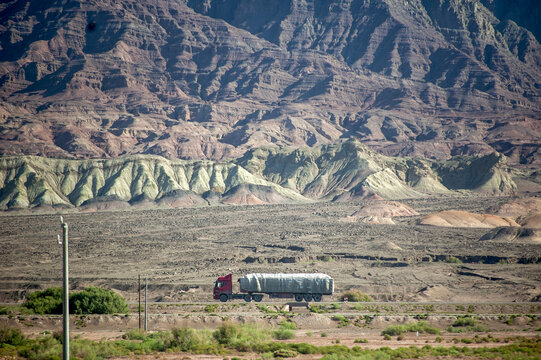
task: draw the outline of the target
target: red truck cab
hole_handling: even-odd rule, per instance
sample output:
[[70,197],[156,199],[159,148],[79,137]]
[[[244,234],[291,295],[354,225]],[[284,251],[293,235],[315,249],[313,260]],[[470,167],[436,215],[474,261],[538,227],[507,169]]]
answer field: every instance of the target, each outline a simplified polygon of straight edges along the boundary
[[220,295],[223,294],[228,294],[228,295],[232,294],[232,274],[228,274],[230,275],[223,276],[218,278],[215,284],[213,291],[213,298],[217,300],[220,299]]

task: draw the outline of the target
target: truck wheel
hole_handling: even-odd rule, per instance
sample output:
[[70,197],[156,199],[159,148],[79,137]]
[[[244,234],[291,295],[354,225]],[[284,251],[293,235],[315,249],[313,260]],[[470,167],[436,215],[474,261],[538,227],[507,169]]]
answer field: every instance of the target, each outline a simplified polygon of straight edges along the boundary
[[252,296],[248,294],[247,293],[244,297],[245,302],[250,302],[252,300]]
[[303,299],[303,295],[301,294],[297,294],[295,295],[295,299],[297,302],[301,302]]
[[229,297],[225,294],[221,294],[219,298],[221,302],[227,302],[228,298]]
[[313,300],[316,302],[320,302],[322,299],[322,295],[320,294],[314,294],[313,296]]
[[308,294],[306,294],[304,295],[304,299],[307,303],[308,302],[312,301],[312,295]]
[[261,302],[263,298],[263,295],[259,294],[255,294],[257,295],[253,295],[253,298],[255,302]]

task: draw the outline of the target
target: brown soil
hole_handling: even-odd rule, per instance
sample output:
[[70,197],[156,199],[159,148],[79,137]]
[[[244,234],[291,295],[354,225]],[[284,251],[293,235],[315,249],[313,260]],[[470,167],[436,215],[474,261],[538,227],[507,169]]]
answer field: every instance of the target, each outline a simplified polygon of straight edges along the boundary
[[541,229],[541,212],[537,212],[523,217],[519,217],[517,221],[520,225],[526,228],[535,229]]
[[[69,224],[70,242],[70,269],[71,287],[75,290],[92,285],[114,289],[131,301],[136,300],[137,274],[149,278],[149,290],[152,301],[211,301],[211,289],[217,277],[231,272],[236,277],[255,272],[325,272],[335,279],[335,295],[324,300],[335,301],[345,290],[358,289],[378,300],[407,301],[529,301],[541,295],[541,272],[538,268],[541,257],[541,244],[527,241],[521,237],[499,241],[479,241],[486,233],[486,228],[461,228],[418,225],[419,217],[445,209],[448,205],[473,213],[483,213],[489,207],[508,202],[507,198],[470,196],[462,198],[439,198],[411,200],[403,202],[422,215],[407,217],[395,217],[396,226],[354,223],[339,221],[367,205],[363,203],[316,203],[300,205],[206,206],[181,209],[150,209],[84,212],[63,211],[64,220]],[[56,242],[56,235],[61,231],[59,214],[51,213],[5,212],[0,215],[0,250],[4,257],[0,265],[0,302],[22,301],[28,291],[61,285],[61,247]]]
[[[490,209],[491,213],[502,216],[515,216],[524,215],[537,212],[541,212],[541,198],[531,197],[527,198],[515,199]],[[523,189],[523,187],[520,188]]]
[[445,227],[461,227],[484,228],[489,228],[505,226],[519,226],[512,218],[505,218],[489,214],[477,214],[465,211],[455,210],[447,210],[437,213],[428,215],[422,218],[419,223],[423,225],[429,225]]

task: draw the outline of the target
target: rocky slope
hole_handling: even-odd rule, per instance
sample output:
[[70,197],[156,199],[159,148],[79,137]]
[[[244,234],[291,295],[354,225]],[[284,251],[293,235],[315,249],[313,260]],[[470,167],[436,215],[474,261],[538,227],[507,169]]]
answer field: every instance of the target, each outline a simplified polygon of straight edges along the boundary
[[242,156],[247,150],[266,145],[316,146],[352,137],[385,154],[447,159],[452,155],[486,155],[496,150],[506,155],[512,163],[539,164],[541,92],[541,51],[538,1],[520,0],[512,8],[503,0],[419,0],[267,1],[63,0],[40,2],[12,0],[0,3],[0,154],[25,154],[60,157],[99,158],[131,154],[156,154],[172,158],[221,160]]
[[[260,204],[308,202],[321,199],[338,201],[344,197],[355,200],[376,198],[395,199],[423,197],[430,195],[454,195],[474,192],[501,194],[512,192],[515,188],[503,155],[492,154],[480,159],[456,158],[446,161],[417,160],[409,158],[395,158],[377,154],[357,141],[308,148],[288,149],[260,148],[249,151],[245,156],[235,161],[183,160],[169,160],[159,156],[140,155],[104,160],[67,160],[25,156],[8,156],[0,158],[0,209],[30,208],[40,206],[80,206],[91,209],[153,205],[155,201],[159,206],[172,207],[197,206],[209,204]],[[480,168],[478,161],[487,165]]]

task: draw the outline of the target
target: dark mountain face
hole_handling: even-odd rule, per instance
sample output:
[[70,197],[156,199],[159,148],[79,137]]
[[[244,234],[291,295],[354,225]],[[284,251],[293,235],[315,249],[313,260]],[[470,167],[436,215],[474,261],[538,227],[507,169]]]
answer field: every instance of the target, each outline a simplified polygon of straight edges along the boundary
[[541,58],[539,14],[541,6],[535,1],[519,0],[511,3],[501,0],[353,0],[333,1],[269,0],[145,1],[67,1],[34,2],[14,0],[0,5],[0,153],[74,157],[111,157],[123,154],[148,153],[191,159],[220,159],[240,156],[249,149],[264,145],[320,145],[351,136],[386,154],[445,158],[456,154],[481,155],[497,150],[507,155],[512,163],[540,163]]

